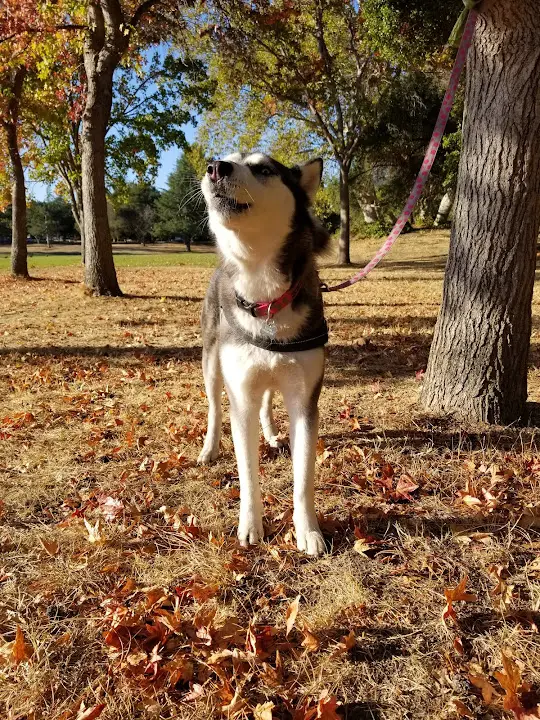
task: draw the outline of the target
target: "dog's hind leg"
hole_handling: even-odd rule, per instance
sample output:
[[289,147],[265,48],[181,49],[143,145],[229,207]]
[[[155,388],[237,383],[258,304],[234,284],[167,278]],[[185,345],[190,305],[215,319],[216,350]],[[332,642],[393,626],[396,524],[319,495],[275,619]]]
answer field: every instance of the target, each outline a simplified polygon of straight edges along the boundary
[[221,434],[222,416],[221,398],[223,387],[223,379],[219,356],[218,343],[214,342],[210,348],[203,350],[203,372],[206,392],[209,406],[208,413],[207,431],[203,447],[198,458],[198,464],[207,464],[215,460],[219,454]]
[[275,424],[272,405],[274,393],[274,391],[270,389],[264,392],[260,413],[260,420],[265,440],[272,448],[283,448],[283,442],[278,437],[278,430]]

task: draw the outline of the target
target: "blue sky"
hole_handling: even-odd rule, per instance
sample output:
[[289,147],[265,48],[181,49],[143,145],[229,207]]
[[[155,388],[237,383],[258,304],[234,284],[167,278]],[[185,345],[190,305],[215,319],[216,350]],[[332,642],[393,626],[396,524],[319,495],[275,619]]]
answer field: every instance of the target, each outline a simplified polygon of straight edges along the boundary
[[[181,153],[181,149],[175,146],[162,153],[160,159],[160,165],[156,181],[156,187],[161,190],[166,188],[167,178],[174,168],[177,160]],[[42,201],[46,199],[48,188],[46,184],[27,180],[28,192],[34,199]],[[183,127],[187,142],[191,144],[194,140],[196,131],[194,125],[188,124]],[[51,185],[51,193],[54,198],[54,191]]]
[[[166,189],[167,179],[172,171],[181,152],[180,148],[175,146],[162,153],[160,159],[160,165],[156,181],[156,187],[161,190]],[[38,200],[45,200],[49,189],[46,184],[33,181],[27,178],[27,187],[29,195]],[[162,44],[147,51],[142,55],[148,60],[156,52],[160,55],[162,60],[171,51],[171,47],[167,44]],[[193,124],[189,123],[182,127],[187,141],[190,144],[194,141],[196,129]],[[54,198],[54,191],[53,186],[49,187]],[[148,88],[150,92],[154,86],[151,84]]]

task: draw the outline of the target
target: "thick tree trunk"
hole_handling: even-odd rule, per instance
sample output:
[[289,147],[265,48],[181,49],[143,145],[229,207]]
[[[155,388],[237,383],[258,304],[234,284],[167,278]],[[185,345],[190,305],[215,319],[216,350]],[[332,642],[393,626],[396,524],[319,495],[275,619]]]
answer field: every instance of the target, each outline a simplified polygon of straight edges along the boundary
[[340,167],[340,233],[337,264],[350,264],[350,197],[349,174],[349,167],[341,162]]
[[485,0],[482,4],[475,37],[469,56],[466,96],[467,111],[457,189],[457,201],[445,279],[442,305],[435,330],[421,401],[431,412],[450,412],[473,421],[509,423],[522,417],[527,395],[527,364],[531,327],[531,303],[535,269],[536,244],[540,221],[540,14],[536,0]]
[[121,295],[114,264],[111,235],[108,219],[105,174],[105,137],[111,111],[113,90],[113,75],[129,40],[122,27],[124,20],[118,0],[91,0],[88,4],[88,23],[91,29],[85,37],[84,62],[87,86],[87,94],[82,120],[81,149],[81,171],[85,259],[85,283],[87,290],[95,295]]
[[27,261],[27,225],[26,192],[24,171],[20,154],[18,138],[19,109],[26,72],[25,67],[18,67],[11,72],[6,89],[9,93],[7,113],[1,124],[3,125],[6,137],[12,173],[12,235],[11,258],[11,271],[13,276],[25,278],[29,277]]
[[111,237],[107,213],[107,203],[105,177],[105,135],[110,114],[112,98],[113,68],[87,67],[94,64],[94,57],[87,58],[85,53],[87,71],[88,93],[83,118],[83,127],[81,140],[82,152],[82,190],[84,214],[83,219],[83,232],[85,244],[85,284],[88,290],[96,295],[107,295],[118,296],[122,294],[118,284],[113,257]]
[[13,178],[12,185],[12,234],[11,257],[11,272],[13,276],[25,278],[29,277],[27,258],[27,222],[26,193],[24,172],[18,146],[17,127],[14,122],[9,122],[5,126]]
[[449,188],[442,198],[440,202],[436,217],[434,223],[435,226],[439,226],[447,223],[455,201],[455,191],[453,188]]

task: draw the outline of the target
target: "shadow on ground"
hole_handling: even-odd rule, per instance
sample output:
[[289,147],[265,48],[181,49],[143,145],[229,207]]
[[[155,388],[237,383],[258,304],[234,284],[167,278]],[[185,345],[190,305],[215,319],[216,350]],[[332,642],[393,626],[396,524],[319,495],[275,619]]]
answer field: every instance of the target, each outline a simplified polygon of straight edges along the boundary
[[46,346],[10,347],[0,348],[0,356],[18,355],[27,355],[34,356],[38,362],[41,357],[56,357],[60,358],[75,357],[101,358],[106,357],[142,357],[172,359],[191,361],[200,361],[202,356],[202,350],[201,346],[185,347],[142,346],[138,347],[122,347],[105,345],[107,346]]

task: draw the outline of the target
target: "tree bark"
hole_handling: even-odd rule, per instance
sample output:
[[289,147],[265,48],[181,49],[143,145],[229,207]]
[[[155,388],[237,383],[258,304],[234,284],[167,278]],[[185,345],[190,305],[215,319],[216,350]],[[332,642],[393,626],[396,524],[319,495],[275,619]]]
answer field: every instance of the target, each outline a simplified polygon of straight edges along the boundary
[[540,16],[536,0],[485,0],[482,4],[468,66],[466,96],[467,110],[457,188],[457,201],[444,286],[442,305],[436,326],[421,400],[429,411],[455,414],[473,421],[510,423],[523,416],[527,394],[527,365],[531,328],[531,303],[535,270],[536,244],[540,222]]
[[[87,84],[87,95],[83,115],[81,140],[82,172],[83,226],[85,257],[85,284],[88,291],[95,295],[118,296],[122,294],[117,279],[113,256],[111,234],[108,220],[105,175],[105,137],[111,111],[113,90],[113,74],[121,58],[126,40],[120,28],[121,22],[120,10],[117,3],[111,3],[112,7],[105,3],[89,2],[89,25],[92,29],[85,39],[84,60]],[[104,18],[104,8],[108,14]]]
[[68,188],[69,192],[70,202],[72,214],[81,237],[81,264],[85,265],[84,223],[84,215],[82,197],[82,189],[80,177],[75,178],[71,175],[75,167],[72,156],[66,161],[61,161],[58,166],[61,175]]
[[19,109],[26,69],[22,66],[12,72],[9,82],[10,95],[7,108],[7,115],[2,121],[6,137],[12,173],[12,234],[11,257],[11,272],[14,277],[29,278],[27,259],[27,223],[26,192],[24,171],[19,149],[18,136]]
[[85,263],[85,253],[84,230],[84,214],[82,200],[82,189],[79,184],[69,182],[69,187],[71,206],[73,216],[81,237],[81,262],[83,266]]
[[440,202],[436,217],[434,223],[435,226],[439,226],[447,223],[453,207],[455,199],[455,191],[453,188],[449,188],[442,198]]
[[11,272],[14,277],[29,278],[27,259],[27,225],[26,194],[24,172],[18,146],[17,133],[17,126],[10,122],[6,128],[13,179],[12,184],[12,234],[11,257]]
[[83,119],[83,127],[81,140],[82,152],[82,191],[84,212],[83,217],[83,232],[85,244],[85,284],[88,290],[96,295],[105,295],[118,296],[122,294],[118,284],[114,263],[111,237],[107,214],[107,204],[105,174],[105,135],[112,102],[112,80],[113,70],[89,73],[87,67],[88,85],[88,94]]
[[340,235],[338,249],[338,264],[350,264],[350,197],[349,174],[349,168],[347,164],[342,162],[340,165]]

